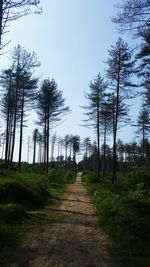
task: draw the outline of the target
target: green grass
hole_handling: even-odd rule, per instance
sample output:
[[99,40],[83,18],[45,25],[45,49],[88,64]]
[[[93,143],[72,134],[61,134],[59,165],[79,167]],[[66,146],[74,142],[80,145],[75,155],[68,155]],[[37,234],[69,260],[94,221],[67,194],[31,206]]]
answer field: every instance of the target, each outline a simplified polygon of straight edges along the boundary
[[96,207],[98,219],[101,226],[108,235],[112,241],[114,250],[120,254],[121,266],[146,267],[150,266],[150,257],[149,253],[150,249],[149,235],[150,229],[150,220],[149,216],[150,212],[150,189],[149,191],[150,172],[140,171],[136,171],[127,175],[120,174],[117,183],[114,185],[111,184],[110,176],[105,181],[101,181],[98,183],[93,182],[93,176],[91,175],[92,183],[87,173],[83,177],[83,181],[86,181],[86,177],[88,177],[87,181],[87,187],[92,196],[92,199]]
[[[49,170],[49,173],[46,175],[39,173],[25,172],[17,173],[19,172],[7,171],[1,168],[0,179],[0,252],[0,266],[7,266],[7,263],[15,261],[16,255],[19,251],[19,245],[22,237],[27,230],[33,227],[44,223],[43,219],[39,216],[30,216],[30,212],[31,210],[35,211],[35,214],[38,214],[38,211],[45,216],[46,212],[44,208],[48,205],[50,207],[54,207],[58,201],[57,199],[65,192],[66,188],[66,184],[73,182],[75,177],[75,173],[71,171],[57,170]],[[51,220],[55,220],[52,217]]]

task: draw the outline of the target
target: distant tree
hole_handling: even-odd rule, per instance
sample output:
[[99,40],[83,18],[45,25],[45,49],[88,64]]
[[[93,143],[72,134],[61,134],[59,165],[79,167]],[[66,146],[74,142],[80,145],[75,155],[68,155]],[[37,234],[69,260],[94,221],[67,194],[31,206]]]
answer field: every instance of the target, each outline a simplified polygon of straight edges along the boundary
[[51,161],[54,161],[54,151],[55,145],[57,138],[56,134],[54,134],[53,136],[52,134],[51,141]]
[[86,127],[91,127],[95,129],[96,129],[97,139],[97,169],[98,181],[100,177],[100,113],[102,106],[102,105],[104,98],[104,93],[107,87],[107,85],[106,83],[99,73],[97,77],[92,81],[90,83],[89,88],[90,86],[90,91],[89,93],[85,93],[85,98],[87,99],[88,103],[88,105],[87,106],[83,106],[81,107],[85,110],[84,114],[87,118],[82,121],[84,122]]
[[80,136],[76,135],[72,136],[72,141],[73,155],[73,161],[76,165],[76,155],[78,151],[79,153],[80,149]]
[[40,4],[40,0],[1,0],[0,3],[0,50],[7,44],[2,44],[2,36],[3,34],[8,32],[9,21],[10,22],[16,20],[31,13],[40,13],[41,11]]
[[37,96],[37,111],[39,119],[39,124],[43,126],[44,140],[44,170],[47,174],[48,170],[49,160],[49,146],[50,130],[54,125],[60,121],[62,116],[69,112],[69,107],[65,105],[65,100],[62,96],[62,92],[57,89],[57,85],[54,79],[50,80],[51,79],[48,79],[44,80]]
[[35,167],[35,163],[36,153],[36,149],[38,138],[39,131],[36,127],[33,132],[33,138],[32,136],[33,142],[33,159],[32,168],[34,171]]
[[85,137],[87,138],[84,138],[83,142],[83,146],[85,150],[85,154],[84,161],[85,159],[85,164],[84,168],[87,169],[87,164],[88,154],[90,154],[91,144],[91,142],[90,137]]
[[150,127],[150,119],[148,110],[143,106],[139,114],[137,124],[138,129],[137,129],[136,133],[141,135],[139,136],[142,136],[142,147],[141,145],[142,149],[142,166],[145,166],[145,157],[146,145],[146,141],[145,143],[147,136],[148,138]]
[[29,158],[31,145],[31,138],[32,137],[28,136],[27,149],[27,163],[29,163]]
[[70,139],[70,136],[67,134],[64,138],[65,154],[65,161],[67,162],[68,155],[68,151]]
[[134,68],[134,63],[135,62],[131,61],[132,57],[132,53],[127,43],[126,43],[120,38],[119,38],[115,46],[112,45],[110,50],[108,51],[109,53],[109,58],[107,62],[108,66],[107,72],[107,76],[110,82],[110,83],[114,90],[116,99],[115,108],[114,130],[113,143],[113,170],[112,183],[114,183],[117,177],[116,154],[116,142],[118,126],[119,112],[119,105],[121,98],[122,97],[126,99],[130,97],[131,93],[130,89],[133,85],[131,82],[130,78],[134,71],[133,66]]

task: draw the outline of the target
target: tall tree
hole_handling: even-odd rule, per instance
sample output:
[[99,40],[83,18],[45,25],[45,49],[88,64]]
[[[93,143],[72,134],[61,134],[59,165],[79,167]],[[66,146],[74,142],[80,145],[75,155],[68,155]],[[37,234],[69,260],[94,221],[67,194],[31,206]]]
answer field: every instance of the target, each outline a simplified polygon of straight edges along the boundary
[[[33,52],[34,53],[29,53],[23,48],[19,45],[16,48],[15,46],[12,56],[14,71],[16,78],[16,98],[15,103],[16,101],[16,107],[14,108],[17,108],[17,104],[19,105],[20,119],[20,130],[19,151],[18,166],[19,172],[21,169],[21,164],[22,148],[23,128],[24,119],[25,113],[25,107],[35,98],[38,79],[34,78],[33,77],[33,73],[36,67],[40,66],[40,64],[37,60],[36,54]],[[16,122],[13,123],[16,124]]]
[[102,105],[104,98],[104,93],[107,87],[107,85],[106,83],[99,73],[97,77],[92,81],[90,83],[89,88],[90,86],[90,91],[89,93],[85,93],[85,97],[87,100],[89,105],[81,107],[85,110],[85,111],[84,115],[88,118],[86,119],[83,120],[85,124],[86,127],[91,127],[95,129],[96,129],[97,139],[97,171],[98,181],[100,178],[100,113],[102,106]]
[[84,168],[87,169],[87,162],[89,151],[91,147],[91,142],[90,137],[85,137],[87,138],[84,138],[83,142],[83,146],[85,150],[85,157],[84,158],[85,164]]
[[62,92],[58,90],[57,85],[54,79],[50,80],[51,79],[45,79],[42,84],[37,96],[37,111],[39,118],[39,124],[43,126],[44,138],[44,170],[47,174],[48,170],[49,160],[49,144],[50,130],[54,125],[60,121],[62,116],[69,112],[69,107],[65,105],[65,100],[62,96]]
[[130,78],[133,73],[134,62],[130,60],[132,59],[132,53],[127,43],[126,43],[120,38],[119,38],[115,46],[112,45],[110,50],[108,51],[109,53],[109,57],[107,62],[108,66],[107,72],[107,76],[113,89],[114,89],[116,98],[115,109],[114,131],[113,142],[113,170],[112,183],[114,183],[117,177],[116,154],[116,143],[118,126],[119,112],[119,104],[121,97],[125,98],[126,99],[130,97],[131,92],[129,89],[133,86],[131,82]]

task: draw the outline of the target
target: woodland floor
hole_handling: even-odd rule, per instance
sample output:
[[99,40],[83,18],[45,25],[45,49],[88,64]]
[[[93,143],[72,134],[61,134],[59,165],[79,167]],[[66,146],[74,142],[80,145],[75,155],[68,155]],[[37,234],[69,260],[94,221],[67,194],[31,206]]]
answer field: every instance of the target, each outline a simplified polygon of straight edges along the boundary
[[67,197],[63,197],[59,206],[55,209],[47,208],[46,214],[44,214],[43,224],[34,228],[26,234],[22,243],[19,257],[18,258],[17,263],[13,264],[9,267],[108,267],[117,266],[113,262],[109,249],[109,243],[106,237],[98,225],[94,207],[90,202],[89,196],[86,190],[81,183],[81,173],[77,173],[76,184],[69,185]]

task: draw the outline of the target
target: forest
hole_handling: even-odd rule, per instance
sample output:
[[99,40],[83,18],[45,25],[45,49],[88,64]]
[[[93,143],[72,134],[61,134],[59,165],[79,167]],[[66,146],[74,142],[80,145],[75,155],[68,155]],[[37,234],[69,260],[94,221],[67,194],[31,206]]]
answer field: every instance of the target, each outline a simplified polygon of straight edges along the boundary
[[[149,251],[150,247],[149,237],[150,227],[149,213],[150,209],[150,142],[149,138],[150,122],[150,83],[149,79],[150,71],[150,0],[122,0],[115,4],[116,13],[111,19],[116,26],[120,36],[109,48],[105,71],[95,75],[89,83],[88,92],[82,92],[86,104],[80,106],[83,118],[79,126],[92,129],[94,137],[86,136],[82,138],[77,134],[71,134],[67,132],[65,136],[55,133],[54,129],[72,112],[63,94],[54,78],[41,79],[36,73],[41,64],[36,53],[28,51],[19,44],[7,52],[9,56],[9,67],[0,70],[0,183],[0,266],[46,266],[46,265],[31,265],[13,265],[21,254],[20,250],[21,242],[27,233],[45,224],[43,218],[48,218],[51,224],[55,222],[66,220],[66,215],[59,215],[54,213],[47,215],[46,209],[58,209],[63,195],[69,194],[68,187],[72,185],[76,186],[76,175],[81,172],[81,185],[86,189],[95,208],[99,226],[104,232],[110,241],[110,253],[116,262],[104,266],[123,266],[148,267],[150,263]],[[40,0],[24,0],[20,1],[12,0],[1,0],[0,5],[0,57],[1,61],[11,43],[5,39],[5,35],[9,36],[9,25],[14,21],[19,22],[20,18],[32,14],[36,16],[43,15],[42,4]],[[33,132],[28,134],[28,143],[24,143],[24,130],[28,127],[29,121],[28,114],[34,110],[36,118]],[[119,138],[119,133],[128,125],[132,126],[135,136],[135,141],[126,142],[126,135],[123,140]],[[135,108],[132,103],[135,99],[141,103],[136,121],[131,118],[130,111]],[[124,41],[127,34],[136,41],[136,48]],[[72,265],[68,263],[60,266],[72,266],[79,267],[88,265]],[[23,148],[27,150],[27,157],[24,161]],[[103,266],[95,263],[87,266]],[[82,155],[82,159],[78,160],[78,155]],[[54,267],[53,263],[48,265]]]

